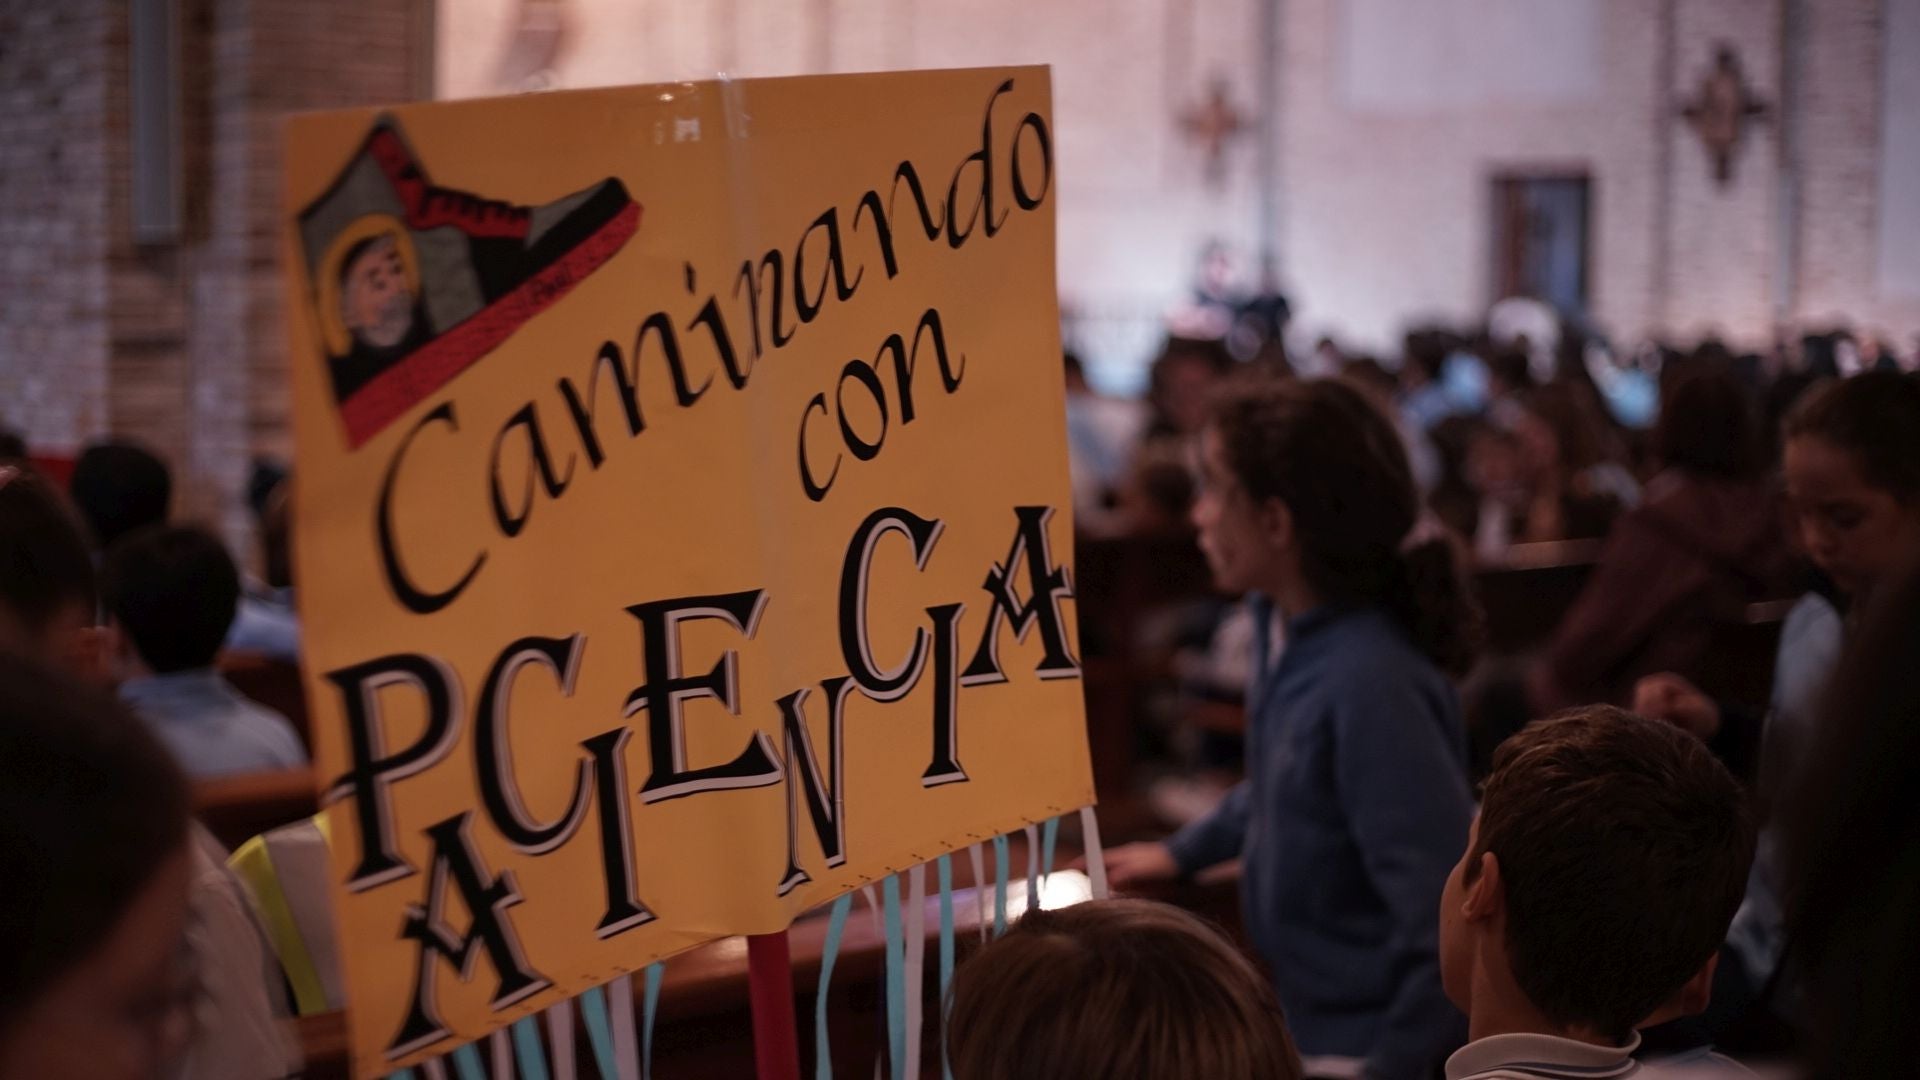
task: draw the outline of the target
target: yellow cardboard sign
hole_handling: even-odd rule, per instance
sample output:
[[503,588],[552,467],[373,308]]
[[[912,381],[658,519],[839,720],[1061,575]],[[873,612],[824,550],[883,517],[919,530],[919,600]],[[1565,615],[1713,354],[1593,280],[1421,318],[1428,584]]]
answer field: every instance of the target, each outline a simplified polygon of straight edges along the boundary
[[326,791],[356,1071],[373,1075],[436,1054],[624,972],[721,935],[768,932],[858,884],[1092,800],[1071,600],[1071,531],[1054,269],[1055,158],[1044,67],[664,85],[301,116],[287,125],[286,239],[298,450],[297,552],[317,764]]

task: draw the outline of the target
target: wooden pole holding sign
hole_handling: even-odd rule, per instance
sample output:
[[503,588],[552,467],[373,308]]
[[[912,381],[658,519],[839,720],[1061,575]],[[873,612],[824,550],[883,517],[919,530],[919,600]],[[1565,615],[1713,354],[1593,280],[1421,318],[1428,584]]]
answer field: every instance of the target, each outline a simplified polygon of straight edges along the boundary
[[795,1018],[791,958],[787,932],[748,936],[749,990],[754,1036],[757,1080],[801,1080]]

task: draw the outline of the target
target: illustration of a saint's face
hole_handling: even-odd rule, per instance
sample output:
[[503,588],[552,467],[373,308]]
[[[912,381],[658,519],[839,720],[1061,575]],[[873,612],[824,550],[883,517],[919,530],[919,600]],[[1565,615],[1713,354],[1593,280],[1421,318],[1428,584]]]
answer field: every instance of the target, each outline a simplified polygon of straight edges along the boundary
[[344,260],[340,281],[341,314],[344,325],[359,342],[374,348],[391,348],[405,339],[411,328],[414,315],[414,296],[407,279],[395,236],[390,232],[365,239]]

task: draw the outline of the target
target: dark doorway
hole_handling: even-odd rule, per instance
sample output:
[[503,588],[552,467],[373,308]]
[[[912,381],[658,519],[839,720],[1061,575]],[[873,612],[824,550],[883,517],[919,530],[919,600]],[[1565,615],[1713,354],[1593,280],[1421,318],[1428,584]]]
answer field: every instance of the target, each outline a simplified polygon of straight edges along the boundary
[[1570,317],[1585,314],[1589,297],[1589,252],[1591,182],[1585,174],[1558,173],[1549,175],[1508,174],[1494,177],[1493,300],[1522,295],[1542,300]]

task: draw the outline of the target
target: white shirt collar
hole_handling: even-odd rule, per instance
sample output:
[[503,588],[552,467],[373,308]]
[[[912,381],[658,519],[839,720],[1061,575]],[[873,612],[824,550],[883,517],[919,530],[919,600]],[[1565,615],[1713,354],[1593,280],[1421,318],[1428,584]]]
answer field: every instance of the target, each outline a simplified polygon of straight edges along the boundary
[[1445,1066],[1447,1080],[1465,1080],[1484,1075],[1515,1075],[1563,1080],[1604,1080],[1631,1075],[1638,1066],[1631,1056],[1641,1041],[1636,1032],[1625,1046],[1608,1048],[1566,1038],[1534,1033],[1516,1033],[1491,1036],[1470,1043],[1451,1055]]

